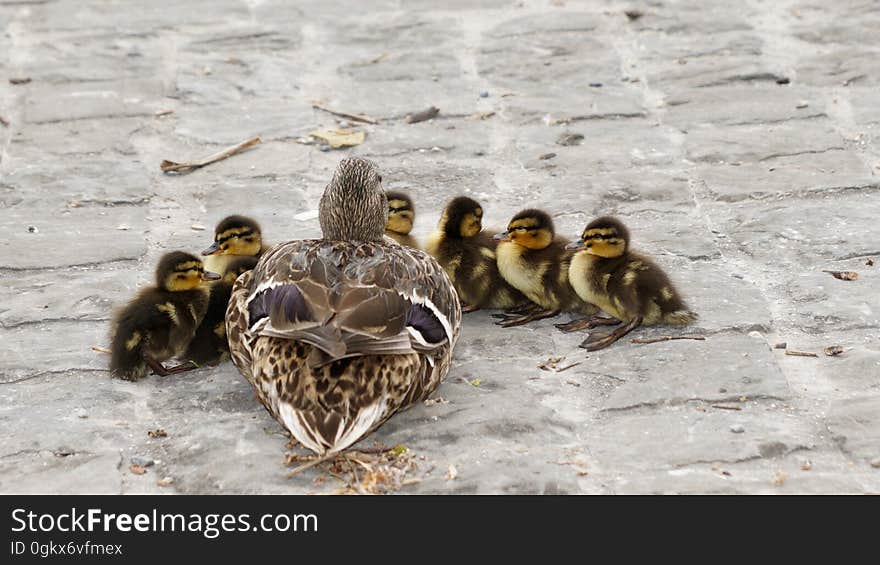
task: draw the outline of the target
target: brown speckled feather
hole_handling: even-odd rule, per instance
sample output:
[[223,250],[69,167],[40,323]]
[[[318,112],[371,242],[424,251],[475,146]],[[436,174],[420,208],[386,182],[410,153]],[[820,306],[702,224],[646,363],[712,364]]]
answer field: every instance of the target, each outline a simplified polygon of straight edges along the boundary
[[333,453],[346,448],[380,425],[395,412],[429,396],[447,373],[453,348],[460,332],[461,311],[458,299],[446,274],[432,258],[421,251],[382,241],[363,243],[317,240],[284,243],[265,254],[255,269],[236,280],[227,314],[227,329],[233,362],[252,385],[261,403],[305,446],[320,454]]

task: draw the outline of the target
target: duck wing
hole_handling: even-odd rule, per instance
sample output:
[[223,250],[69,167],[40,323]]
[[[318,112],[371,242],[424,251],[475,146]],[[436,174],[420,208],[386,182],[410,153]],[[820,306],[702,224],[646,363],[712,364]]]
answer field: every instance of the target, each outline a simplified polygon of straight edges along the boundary
[[[460,320],[460,308],[457,296],[442,269],[427,253],[406,247],[378,242],[359,243],[304,240],[280,245],[268,252],[254,270],[252,279],[247,282],[248,294],[242,305],[246,310],[247,332],[251,337],[261,336],[297,340],[314,346],[311,365],[316,367],[342,358],[367,355],[406,354],[416,352],[428,353],[456,341]],[[237,285],[243,291],[246,281],[240,278]]]

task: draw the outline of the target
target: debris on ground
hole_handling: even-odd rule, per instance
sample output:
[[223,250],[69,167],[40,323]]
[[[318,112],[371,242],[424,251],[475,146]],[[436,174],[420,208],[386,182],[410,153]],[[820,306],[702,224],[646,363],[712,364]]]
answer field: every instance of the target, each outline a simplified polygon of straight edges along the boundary
[[775,486],[783,486],[788,478],[788,474],[782,470],[778,470],[774,476],[773,482]]
[[179,163],[164,159],[160,165],[161,170],[166,173],[171,172],[190,172],[194,170],[225,159],[258,144],[262,143],[262,139],[258,136],[249,139],[237,144],[226,148],[205,158],[196,161],[190,162]]
[[90,348],[94,351],[101,353],[110,354],[111,350],[107,348],[102,346],[95,345]]
[[199,224],[195,223],[190,226],[191,230],[196,231],[204,231],[208,228],[207,227],[201,224]]
[[366,132],[359,130],[339,128],[341,129],[330,129],[316,130],[309,133],[309,135],[325,142],[329,148],[336,149],[344,147],[351,147],[359,145],[363,143],[366,136]]
[[161,117],[169,115],[174,113],[175,111],[172,109],[166,109],[164,110],[158,110],[153,113],[154,117]]
[[132,474],[139,475],[143,475],[147,473],[147,469],[145,467],[133,464],[131,464],[129,469]]
[[154,430],[148,430],[147,435],[151,438],[163,438],[168,437],[167,433],[163,428],[159,428]]
[[739,424],[732,424],[729,429],[733,433],[739,434],[745,432],[745,429],[743,425]]
[[836,271],[824,270],[821,272],[829,273],[834,277],[840,280],[851,281],[857,280],[859,276],[857,272],[851,271]]
[[412,124],[430,120],[438,116],[440,111],[437,107],[432,106],[425,110],[412,114],[408,114],[405,119],[406,123]]
[[287,476],[293,476],[301,470],[319,465],[327,475],[341,482],[343,486],[333,492],[333,494],[383,494],[395,492],[406,486],[421,482],[420,478],[410,476],[419,470],[416,458],[406,446],[385,447],[378,444],[371,448],[353,449],[327,459],[316,459],[314,455],[302,455],[294,453],[287,453],[284,464],[288,466],[306,461]]
[[581,362],[576,362],[560,367],[559,365],[566,359],[565,355],[560,357],[551,357],[536,366],[538,368],[545,371],[558,372],[564,371],[581,364]]
[[569,146],[580,145],[584,139],[584,135],[580,134],[581,133],[564,132],[556,139],[556,144],[563,146]]
[[375,125],[378,125],[380,122],[368,116],[335,110],[313,101],[312,107],[319,110],[329,113],[336,116],[345,118],[349,120]]
[[1,115],[0,116],[0,124],[1,124],[5,127],[9,127],[10,125],[10,123],[8,119]]
[[497,113],[494,111],[485,111],[483,112],[479,112],[469,115],[466,119],[475,120],[485,120],[495,115]]
[[148,457],[135,455],[130,458],[131,465],[145,468],[154,465],[155,461]]
[[157,486],[162,487],[166,487],[170,486],[174,483],[174,479],[171,477],[165,477],[157,481]]
[[865,265],[868,266],[873,266],[874,264],[874,262],[872,258],[867,258],[865,262]]
[[785,342],[779,342],[774,345],[774,349],[786,349],[787,347],[787,343]]
[[12,77],[14,78],[9,78],[9,83],[13,85],[22,85],[30,83],[33,80],[29,77]]
[[450,402],[443,397],[439,396],[435,398],[431,398],[424,400],[424,406],[433,406],[439,404],[447,404]]
[[555,158],[558,154],[551,152],[550,153],[546,153],[539,156],[538,159],[541,160],[547,160]]
[[447,470],[446,476],[446,480],[449,481],[455,480],[458,475],[458,470],[454,464],[449,464]]
[[642,344],[649,344],[675,340],[691,340],[706,341],[706,336],[690,335],[686,335],[684,336],[661,336],[653,338],[635,338],[631,339],[631,343]]
[[634,21],[639,19],[644,16],[644,12],[640,10],[632,9],[623,11],[625,15],[629,21]]
[[836,356],[841,355],[844,351],[844,347],[837,345],[831,346],[824,348],[824,354],[827,356]]
[[810,471],[812,468],[812,462],[809,460],[803,460],[799,468],[803,471]]
[[808,352],[792,350],[786,350],[785,355],[793,356],[810,357],[818,357],[818,354],[812,352]]

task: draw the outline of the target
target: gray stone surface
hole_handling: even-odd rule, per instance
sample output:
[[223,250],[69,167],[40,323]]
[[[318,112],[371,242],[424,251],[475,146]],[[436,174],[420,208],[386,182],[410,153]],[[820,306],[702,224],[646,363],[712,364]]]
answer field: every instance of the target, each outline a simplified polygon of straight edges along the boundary
[[[109,379],[105,354],[112,311],[151,279],[156,258],[167,249],[201,250],[215,221],[232,212],[256,216],[272,242],[320,235],[316,220],[296,217],[313,210],[334,166],[346,154],[366,155],[380,162],[387,187],[411,191],[418,205],[417,237],[432,231],[445,200],[466,193],[483,202],[488,224],[500,228],[518,209],[538,205],[554,215],[559,233],[572,238],[596,214],[619,214],[633,229],[634,245],[666,267],[701,318],[695,327],[639,329],[640,338],[692,332],[707,339],[637,345],[626,341],[589,355],[577,346],[585,336],[558,333],[550,320],[502,331],[486,311],[467,315],[453,368],[432,402],[396,415],[366,443],[405,444],[419,463],[403,493],[879,493],[880,481],[880,305],[877,292],[880,251],[880,190],[878,13],[870,1],[649,2],[514,0],[389,3],[199,0],[134,2],[0,0],[0,114],[11,123],[0,134],[0,324],[0,492],[161,493],[296,493],[333,491],[339,484],[317,469],[286,479],[286,438],[231,365],[133,383]],[[327,152],[296,141],[317,128],[346,126],[345,120],[311,108],[312,101],[379,119],[359,148]],[[257,134],[265,142],[252,150],[188,175],[163,176],[158,163],[199,157]],[[434,105],[442,111],[432,121],[407,125],[405,115]],[[540,370],[542,360],[563,356],[576,366],[561,372]],[[822,270],[857,270],[857,281],[838,281]],[[772,346],[779,342],[819,357],[790,356]],[[154,461],[143,475],[130,471],[131,461]],[[571,146],[556,143],[566,132],[584,137]],[[631,22],[622,12],[634,7],[645,13]],[[831,344],[845,348],[836,358],[822,353]]]

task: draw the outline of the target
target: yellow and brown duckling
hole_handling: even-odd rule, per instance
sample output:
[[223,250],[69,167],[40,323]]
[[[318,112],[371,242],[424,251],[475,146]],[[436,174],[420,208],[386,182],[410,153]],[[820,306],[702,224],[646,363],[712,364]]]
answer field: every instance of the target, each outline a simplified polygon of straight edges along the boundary
[[523,294],[506,282],[500,275],[496,261],[496,249],[499,242],[493,238],[494,233],[482,230],[483,209],[479,203],[469,197],[459,196],[448,203],[438,223],[436,232],[432,234],[426,244],[426,249],[442,266],[452,281],[463,303],[462,310],[468,312],[484,308],[511,308],[527,302]]
[[388,219],[385,230],[385,234],[401,244],[412,248],[419,249],[418,241],[410,234],[413,228],[415,216],[415,207],[412,200],[408,194],[397,191],[387,191],[386,194],[389,208],[388,213]]
[[205,271],[202,260],[193,255],[179,251],[166,253],[160,260],[156,270],[156,286],[142,289],[133,300],[118,312],[114,319],[110,367],[112,375],[129,380],[136,380],[146,375],[148,368],[163,376],[196,368],[190,363],[167,369],[161,363],[184,352],[202,321],[208,308],[209,288],[203,282],[220,279],[218,274]]
[[263,242],[261,229],[258,223],[251,218],[239,215],[231,215],[220,221],[215,228],[214,241],[212,245],[203,251],[202,255],[207,257],[205,261],[205,268],[213,272],[222,273],[226,272],[228,263],[238,256],[260,257],[267,247]]
[[229,354],[229,349],[226,332],[225,317],[234,282],[240,275],[253,269],[259,259],[255,257],[245,256],[237,256],[226,265],[226,270],[222,275],[222,279],[211,285],[208,305],[206,313],[183,357],[200,366],[217,364],[227,359]]
[[532,321],[555,316],[564,311],[595,314],[596,308],[580,299],[569,283],[568,271],[571,254],[565,250],[569,240],[556,236],[553,221],[546,212],[535,209],[527,209],[516,214],[509,223],[506,231],[493,237],[499,241],[497,249],[497,266],[502,277],[536,305],[509,311],[511,315],[504,318],[499,324],[504,327],[519,325]]
[[558,325],[564,332],[591,328],[597,325],[621,325],[608,334],[594,333],[580,346],[592,351],[607,347],[640,325],[668,324],[673,325],[687,325],[697,320],[697,314],[689,310],[665,272],[650,259],[629,249],[630,238],[628,230],[620,220],[612,217],[601,217],[589,223],[584,230],[580,239],[570,244],[569,248],[576,251],[569,268],[569,281],[581,299],[595,305],[611,315],[613,319],[596,317]]

